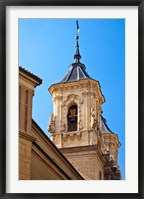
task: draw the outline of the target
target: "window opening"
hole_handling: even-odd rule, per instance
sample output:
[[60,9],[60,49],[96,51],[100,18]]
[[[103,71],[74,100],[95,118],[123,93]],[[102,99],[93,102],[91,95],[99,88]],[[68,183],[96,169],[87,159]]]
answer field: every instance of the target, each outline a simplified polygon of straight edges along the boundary
[[67,120],[68,118],[68,131],[77,131],[77,105],[74,105],[70,106],[68,113]]

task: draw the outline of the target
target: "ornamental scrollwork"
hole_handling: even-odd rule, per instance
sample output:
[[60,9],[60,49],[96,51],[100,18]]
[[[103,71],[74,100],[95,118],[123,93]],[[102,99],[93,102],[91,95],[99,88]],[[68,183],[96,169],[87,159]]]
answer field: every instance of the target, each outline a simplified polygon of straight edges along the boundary
[[78,99],[79,98],[78,95],[72,94],[71,94],[66,98],[71,99]]

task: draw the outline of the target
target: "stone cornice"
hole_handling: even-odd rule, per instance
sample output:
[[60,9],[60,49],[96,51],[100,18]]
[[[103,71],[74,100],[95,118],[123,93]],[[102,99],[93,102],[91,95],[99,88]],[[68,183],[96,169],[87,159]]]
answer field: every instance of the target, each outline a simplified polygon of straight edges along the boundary
[[42,83],[42,79],[41,79],[37,76],[33,74],[21,67],[19,67],[19,73],[20,81],[22,79],[23,80],[30,84],[31,84],[35,87],[41,84]]
[[88,151],[93,150],[95,150],[99,147],[96,145],[87,145],[89,146],[84,146],[70,147],[60,148],[59,150],[61,151],[74,152]]
[[19,136],[26,139],[27,140],[28,140],[32,142],[36,142],[37,139],[34,137],[24,132],[20,131],[19,132]]
[[85,80],[73,81],[75,82],[60,83],[51,85],[49,89],[49,90],[51,94],[51,91],[60,89],[63,90],[65,88],[74,87],[75,86],[79,86],[80,88],[90,85],[90,83],[92,83],[96,85],[97,83],[98,85],[98,81],[97,80],[87,79],[83,79]]
[[84,89],[86,90],[82,92],[86,92],[90,94],[95,97],[95,92],[92,92],[93,89],[97,90],[97,94],[99,99],[100,104],[104,103],[105,101],[105,99],[101,91],[100,85],[98,81],[96,80],[94,80],[90,78],[88,79],[86,79],[73,82],[61,83],[51,85],[49,89],[50,94],[53,95],[55,93],[61,93],[66,90],[70,90],[70,91],[74,90],[75,91],[77,89]]

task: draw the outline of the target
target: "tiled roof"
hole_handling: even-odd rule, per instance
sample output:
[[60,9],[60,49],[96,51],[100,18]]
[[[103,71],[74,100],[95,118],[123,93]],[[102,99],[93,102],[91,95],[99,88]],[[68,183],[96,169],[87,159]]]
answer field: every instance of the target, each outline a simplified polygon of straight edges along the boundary
[[42,79],[35,75],[29,71],[25,69],[21,66],[19,66],[19,70],[30,76],[38,81],[40,85],[42,83]]

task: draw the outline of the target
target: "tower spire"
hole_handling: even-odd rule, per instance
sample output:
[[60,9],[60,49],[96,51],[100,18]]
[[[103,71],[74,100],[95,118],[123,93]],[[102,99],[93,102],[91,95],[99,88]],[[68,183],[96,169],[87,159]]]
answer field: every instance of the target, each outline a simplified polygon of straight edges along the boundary
[[81,58],[81,56],[79,50],[79,42],[78,44],[79,35],[78,37],[79,27],[78,20],[76,20],[77,31],[76,36],[76,44],[74,57],[75,63],[78,63]]

